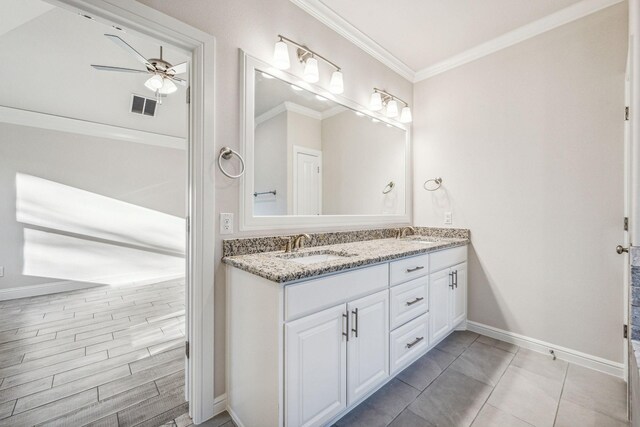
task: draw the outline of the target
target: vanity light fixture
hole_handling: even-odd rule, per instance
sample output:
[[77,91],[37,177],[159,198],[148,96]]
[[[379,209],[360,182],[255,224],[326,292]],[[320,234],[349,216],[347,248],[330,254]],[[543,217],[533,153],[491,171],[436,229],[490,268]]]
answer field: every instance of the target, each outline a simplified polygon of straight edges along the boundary
[[335,68],[330,80],[329,91],[335,94],[343,93],[344,89],[343,75],[339,66],[305,46],[281,35],[277,35],[279,39],[276,43],[274,49],[273,64],[280,69],[285,70],[290,67],[290,63],[287,43],[291,44],[297,48],[297,56],[299,61],[305,64],[303,75],[304,80],[311,83],[315,83],[319,81],[319,75],[318,58]]
[[402,123],[408,123],[412,121],[411,110],[408,103],[398,97],[378,88],[374,88],[374,91],[371,96],[369,108],[373,111],[379,111],[386,105],[386,115],[391,118],[399,117],[398,101],[404,105],[400,113],[399,121]]

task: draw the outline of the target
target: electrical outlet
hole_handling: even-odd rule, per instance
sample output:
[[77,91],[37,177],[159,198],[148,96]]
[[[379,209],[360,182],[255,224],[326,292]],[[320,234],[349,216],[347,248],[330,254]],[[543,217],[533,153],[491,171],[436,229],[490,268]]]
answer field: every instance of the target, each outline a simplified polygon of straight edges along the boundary
[[452,212],[449,211],[444,213],[444,224],[447,225],[452,225]]
[[227,234],[233,234],[234,230],[234,213],[220,213],[220,234],[224,235]]
[[0,277],[4,277],[4,267],[2,266],[0,266]]

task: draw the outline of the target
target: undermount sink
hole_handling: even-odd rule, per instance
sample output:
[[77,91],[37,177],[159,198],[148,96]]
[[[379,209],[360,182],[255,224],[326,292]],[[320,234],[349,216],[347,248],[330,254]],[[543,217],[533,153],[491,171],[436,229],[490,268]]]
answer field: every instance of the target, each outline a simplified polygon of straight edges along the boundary
[[288,261],[304,265],[306,265],[327,262],[347,258],[353,256],[341,253],[332,251],[321,251],[319,252],[311,252],[292,254],[281,255],[277,257]]
[[405,239],[407,240],[415,243],[428,244],[436,244],[440,242],[432,238],[419,236],[417,237],[410,237]]

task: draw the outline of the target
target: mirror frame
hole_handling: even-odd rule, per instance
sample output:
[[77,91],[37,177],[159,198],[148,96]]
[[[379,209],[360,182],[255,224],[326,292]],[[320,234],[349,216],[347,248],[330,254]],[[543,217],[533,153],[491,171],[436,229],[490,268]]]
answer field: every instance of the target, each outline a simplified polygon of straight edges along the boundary
[[[305,82],[301,78],[272,66],[240,50],[240,117],[241,145],[246,167],[244,175],[240,179],[240,216],[239,231],[278,229],[290,229],[300,227],[359,226],[384,226],[392,224],[410,224],[412,217],[412,176],[411,153],[411,127],[391,120],[386,117],[342,96],[333,94],[319,86]],[[341,215],[303,215],[253,216],[254,170],[254,134],[255,74],[256,70],[266,72],[288,83],[298,85],[313,93],[323,96],[356,111],[394,126],[406,132],[405,151],[405,210],[403,214]]]

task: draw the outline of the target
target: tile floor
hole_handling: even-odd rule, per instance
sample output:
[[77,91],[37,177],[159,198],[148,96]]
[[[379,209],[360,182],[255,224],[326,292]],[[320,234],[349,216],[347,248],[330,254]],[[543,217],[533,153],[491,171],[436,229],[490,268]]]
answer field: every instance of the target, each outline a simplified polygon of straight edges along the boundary
[[609,427],[628,426],[626,419],[626,383],[620,379],[559,360],[553,361],[552,357],[466,331],[452,334],[435,348],[402,372],[385,386],[336,423],[336,426],[397,427],[532,427]]
[[191,424],[184,396],[184,305],[185,285],[183,279],[144,285],[129,284],[117,287],[106,286],[43,296],[0,302],[0,426],[31,426],[35,425],[68,426],[92,425],[107,426],[157,426],[162,425],[185,426]]

